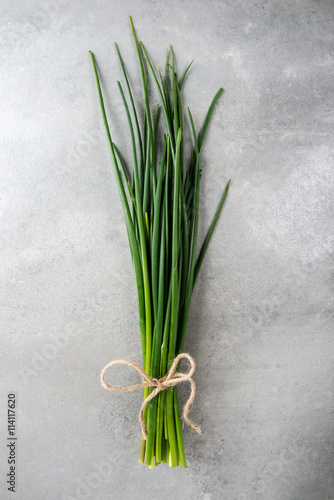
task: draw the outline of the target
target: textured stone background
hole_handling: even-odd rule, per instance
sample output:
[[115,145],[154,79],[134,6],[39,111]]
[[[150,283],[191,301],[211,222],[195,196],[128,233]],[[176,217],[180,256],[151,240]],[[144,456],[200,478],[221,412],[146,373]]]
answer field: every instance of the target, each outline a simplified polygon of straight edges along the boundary
[[[16,391],[18,398],[18,500],[88,499],[321,500],[334,498],[333,455],[333,149],[333,2],[329,0],[221,0],[137,1],[2,0],[0,5],[1,185],[1,305],[0,498],[14,497],[6,492],[6,393]],[[94,50],[100,66],[113,135],[126,157],[130,158],[128,130],[115,81],[122,77],[112,43],[116,39],[128,66],[135,95],[140,96],[137,67],[127,17],[129,13],[155,62],[164,65],[165,48],[172,43],[180,72],[195,57],[183,94],[199,127],[214,94],[221,85],[226,89],[215,112],[203,153],[200,235],[202,239],[226,181],[232,177],[231,190],[194,295],[186,349],[196,358],[198,391],[192,416],[202,427],[202,437],[185,428],[184,433],[188,470],[160,467],[152,471],[137,463],[140,434],[137,415],[142,396],[139,392],[117,396],[101,389],[98,374],[107,361],[121,356],[141,363],[135,289],[122,211],[111,167],[88,50]],[[135,377],[120,367],[119,381],[130,382]],[[180,393],[183,401],[188,393],[185,387]]]

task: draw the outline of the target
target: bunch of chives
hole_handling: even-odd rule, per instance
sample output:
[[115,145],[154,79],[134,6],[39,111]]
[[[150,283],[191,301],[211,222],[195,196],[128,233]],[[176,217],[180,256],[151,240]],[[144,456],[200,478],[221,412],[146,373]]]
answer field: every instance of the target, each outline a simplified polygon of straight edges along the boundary
[[[95,74],[102,114],[112,157],[112,161],[124,214],[136,283],[144,369],[150,377],[161,378],[166,374],[174,358],[183,351],[192,293],[209,243],[227,194],[230,182],[226,186],[212,223],[199,253],[197,247],[200,183],[200,154],[204,139],[215,104],[223,89],[218,90],[207,113],[202,129],[198,135],[189,107],[188,114],[192,130],[193,150],[189,167],[184,169],[183,109],[181,95],[184,81],[192,62],[188,66],[180,79],[176,73],[173,50],[167,50],[164,74],[154,68],[142,42],[138,42],[130,16],[130,25],[138,58],[143,90],[144,110],[143,122],[139,119],[125,67],[116,42],[115,46],[124,78],[127,97],[120,82],[116,82],[124,105],[130,132],[132,155],[132,172],[130,176],[120,153],[112,140],[106,115],[100,82],[93,53],[90,52]],[[173,387],[160,393],[145,408],[145,421],[149,439],[141,441],[139,462],[147,464],[150,468],[163,462],[173,467],[186,465],[177,388]],[[159,95],[160,102],[153,111],[150,104],[149,84],[149,74],[151,74]],[[165,124],[164,131],[160,132],[158,121],[160,107],[162,108]],[[144,388],[144,399],[150,394],[151,388]]]

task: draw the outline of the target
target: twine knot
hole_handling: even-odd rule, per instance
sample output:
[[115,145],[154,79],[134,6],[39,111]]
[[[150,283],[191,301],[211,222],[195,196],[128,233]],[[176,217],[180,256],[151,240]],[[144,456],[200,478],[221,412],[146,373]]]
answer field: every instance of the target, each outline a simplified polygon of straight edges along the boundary
[[[192,378],[192,376],[195,370],[195,361],[188,353],[181,353],[174,359],[170,369],[167,374],[159,379],[150,377],[139,365],[130,361],[123,359],[115,360],[107,364],[103,369],[101,375],[101,382],[104,388],[114,391],[124,392],[147,387],[154,387],[154,389],[144,401],[140,409],[139,415],[139,419],[142,429],[142,433],[145,440],[147,440],[147,432],[144,419],[144,412],[145,406],[161,392],[180,383],[188,381],[191,387],[191,391],[188,399],[183,409],[183,416],[188,425],[194,429],[199,433],[201,433],[201,428],[188,418],[189,409],[195,398],[196,386]],[[108,369],[117,364],[125,364],[134,368],[142,375],[143,379],[142,383],[126,387],[110,386],[105,380],[105,375]],[[176,372],[177,366],[181,359],[186,359],[189,361],[190,365],[188,372]]]
[[163,383],[163,379],[159,379],[153,378],[152,380],[154,385],[158,388],[159,388],[159,391],[162,391],[166,389],[166,387]]

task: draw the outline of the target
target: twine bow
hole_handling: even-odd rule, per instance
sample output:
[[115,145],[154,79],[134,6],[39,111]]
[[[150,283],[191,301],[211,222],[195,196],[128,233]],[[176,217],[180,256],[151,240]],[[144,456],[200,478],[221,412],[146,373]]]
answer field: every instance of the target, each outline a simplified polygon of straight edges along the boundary
[[[182,353],[176,356],[168,373],[163,377],[159,379],[150,377],[139,365],[130,361],[123,359],[115,360],[107,364],[103,369],[101,375],[101,382],[104,388],[114,391],[124,392],[147,387],[153,387],[155,388],[143,402],[139,414],[139,419],[142,429],[142,433],[145,440],[147,440],[147,432],[144,419],[144,412],[145,406],[161,392],[180,383],[188,381],[191,386],[191,391],[188,399],[183,409],[183,416],[188,425],[194,429],[199,433],[201,433],[201,428],[188,418],[189,409],[195,398],[196,386],[192,378],[192,376],[195,370],[195,363],[193,358],[187,353]],[[107,370],[117,364],[125,364],[134,368],[142,375],[143,379],[141,384],[134,385],[127,387],[110,386],[104,379]],[[190,364],[188,372],[176,372],[177,365],[183,358],[188,360]]]

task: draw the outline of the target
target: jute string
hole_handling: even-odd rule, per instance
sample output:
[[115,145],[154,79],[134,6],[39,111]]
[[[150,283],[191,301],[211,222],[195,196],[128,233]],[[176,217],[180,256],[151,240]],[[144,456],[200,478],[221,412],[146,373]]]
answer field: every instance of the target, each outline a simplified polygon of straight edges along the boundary
[[[201,428],[193,422],[188,416],[189,410],[195,398],[196,386],[192,378],[195,368],[195,363],[193,358],[187,353],[181,353],[174,359],[170,369],[166,375],[160,379],[152,378],[137,364],[124,359],[115,360],[107,364],[103,369],[101,373],[101,382],[104,388],[113,391],[125,392],[148,387],[153,387],[155,388],[144,401],[140,409],[139,415],[139,419],[141,426],[144,439],[147,440],[147,432],[144,419],[144,410],[147,404],[153,399],[162,391],[186,381],[190,382],[191,391],[188,399],[183,409],[183,417],[189,426],[201,434]],[[125,364],[137,370],[142,375],[143,379],[142,383],[126,387],[110,386],[105,380],[105,376],[108,369],[117,364]],[[188,372],[176,372],[177,366],[181,359],[187,359],[190,365]]]

